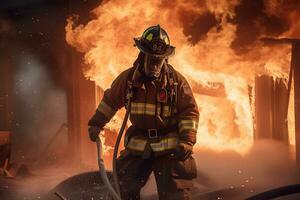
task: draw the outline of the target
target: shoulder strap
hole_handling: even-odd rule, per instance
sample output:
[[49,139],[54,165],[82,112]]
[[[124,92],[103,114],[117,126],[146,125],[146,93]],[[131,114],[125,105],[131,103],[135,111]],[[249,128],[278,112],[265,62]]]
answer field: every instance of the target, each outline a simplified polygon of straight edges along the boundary
[[132,101],[133,95],[132,81],[134,70],[135,72],[135,67],[132,67],[129,71],[126,81],[127,86],[126,87],[126,94],[125,98],[126,98],[125,108],[130,110],[132,108],[128,108],[128,103],[131,99]]
[[171,115],[172,115],[177,112],[177,102],[178,84],[175,69],[169,64],[167,64],[168,68],[168,77],[170,92],[171,97],[170,99]]

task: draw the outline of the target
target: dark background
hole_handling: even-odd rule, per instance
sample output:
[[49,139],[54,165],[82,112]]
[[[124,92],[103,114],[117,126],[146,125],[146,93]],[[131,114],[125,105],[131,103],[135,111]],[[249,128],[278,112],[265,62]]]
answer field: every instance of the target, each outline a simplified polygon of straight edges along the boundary
[[[11,131],[13,134],[12,140],[13,148],[13,152],[12,156],[13,160],[28,159],[34,159],[40,154],[59,128],[64,123],[69,123],[72,110],[70,107],[70,97],[74,96],[73,88],[74,76],[74,64],[79,70],[82,57],[65,42],[65,31],[66,19],[73,14],[81,15],[79,23],[86,23],[89,19],[89,11],[96,7],[101,2],[98,0],[0,0],[0,130],[5,131]],[[70,136],[65,129],[58,140],[63,145],[69,143]]]

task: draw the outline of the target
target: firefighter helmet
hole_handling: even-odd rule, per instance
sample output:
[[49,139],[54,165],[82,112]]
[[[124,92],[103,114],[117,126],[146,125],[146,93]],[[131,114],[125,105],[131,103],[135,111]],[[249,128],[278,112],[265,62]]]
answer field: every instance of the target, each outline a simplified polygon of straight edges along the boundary
[[170,45],[170,41],[167,32],[158,25],[154,26],[152,26],[146,29],[142,35],[141,37],[135,38],[134,37],[135,45],[140,51],[147,55],[155,56],[156,57],[165,58],[173,54],[174,54],[175,47]]

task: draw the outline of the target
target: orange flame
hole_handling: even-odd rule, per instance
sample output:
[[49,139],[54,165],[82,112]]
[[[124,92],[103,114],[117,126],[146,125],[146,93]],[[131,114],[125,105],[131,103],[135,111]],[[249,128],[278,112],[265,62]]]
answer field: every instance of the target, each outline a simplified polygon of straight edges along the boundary
[[[131,66],[139,51],[133,45],[133,38],[139,36],[148,26],[159,24],[168,32],[172,43],[176,48],[176,53],[169,62],[189,80],[201,85],[206,85],[210,82],[218,82],[224,84],[226,97],[219,98],[195,94],[201,113],[199,124],[197,145],[218,150],[231,149],[244,152],[252,145],[253,132],[252,111],[249,101],[248,86],[253,84],[255,74],[268,73],[279,75],[287,75],[289,67],[290,51],[289,46],[271,47],[262,46],[259,42],[255,45],[255,50],[243,55],[237,55],[230,46],[232,42],[236,37],[236,25],[228,22],[235,14],[234,8],[239,2],[238,0],[232,1],[204,1],[202,7],[193,1],[152,1],[126,0],[111,0],[103,3],[91,12],[95,18],[85,25],[75,25],[76,18],[70,18],[66,27],[66,41],[80,51],[84,52],[85,64],[89,66],[84,75],[89,79],[95,81],[97,85],[104,89],[108,88],[113,79],[122,71]],[[199,14],[208,10],[214,14],[220,22],[221,29],[216,27],[210,29],[206,36],[194,45],[189,42],[191,38],[184,34],[181,16],[183,10]],[[183,23],[189,23],[188,19]]]

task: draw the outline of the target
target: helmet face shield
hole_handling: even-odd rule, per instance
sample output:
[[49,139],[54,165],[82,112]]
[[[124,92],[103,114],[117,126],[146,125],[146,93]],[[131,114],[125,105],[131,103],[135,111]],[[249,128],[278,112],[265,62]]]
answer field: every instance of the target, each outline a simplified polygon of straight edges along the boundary
[[150,78],[158,78],[160,75],[162,67],[165,61],[165,58],[163,58],[147,54],[146,54],[144,58],[144,67],[145,75]]

